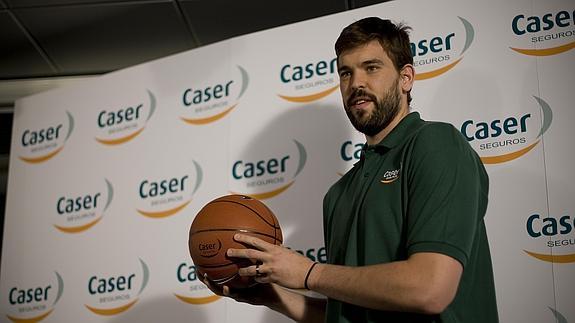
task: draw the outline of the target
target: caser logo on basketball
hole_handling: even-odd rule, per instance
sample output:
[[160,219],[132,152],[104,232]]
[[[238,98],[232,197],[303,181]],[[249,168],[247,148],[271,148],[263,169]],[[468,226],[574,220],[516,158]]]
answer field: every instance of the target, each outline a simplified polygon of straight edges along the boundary
[[147,94],[147,99],[140,98],[141,94],[134,98],[127,99],[125,103],[115,103],[115,106],[108,107],[99,111],[96,120],[97,127],[95,140],[104,145],[118,145],[123,144],[133,139],[143,132],[148,122],[154,113],[156,106],[156,100],[154,95],[150,90],[146,90]]
[[35,164],[44,162],[52,158],[63,150],[65,144],[71,135],[74,128],[74,120],[71,114],[66,111],[67,122],[64,122],[64,116],[59,116],[60,120],[56,120],[39,125],[33,128],[27,128],[22,131],[20,145],[17,149],[19,150],[18,154],[20,159],[25,162]]
[[214,240],[216,241],[204,240],[206,241],[201,241],[198,243],[198,247],[197,247],[199,251],[201,256],[205,258],[210,258],[216,256],[220,251],[222,247],[222,242],[218,239]]
[[239,103],[239,101],[247,89],[249,82],[249,76],[246,70],[242,67],[238,65],[238,74],[231,79],[221,80],[196,86],[192,88],[188,88],[183,91],[182,98],[183,109],[180,119],[191,125],[203,125],[215,122],[221,119],[231,112]]

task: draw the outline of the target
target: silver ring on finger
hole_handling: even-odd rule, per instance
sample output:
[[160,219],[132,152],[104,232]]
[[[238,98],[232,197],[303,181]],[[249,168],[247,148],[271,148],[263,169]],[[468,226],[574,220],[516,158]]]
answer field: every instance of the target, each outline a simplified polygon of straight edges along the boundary
[[264,275],[261,273],[260,272],[260,264],[258,264],[260,263],[256,264],[256,269],[255,267],[256,273],[256,277],[260,277]]

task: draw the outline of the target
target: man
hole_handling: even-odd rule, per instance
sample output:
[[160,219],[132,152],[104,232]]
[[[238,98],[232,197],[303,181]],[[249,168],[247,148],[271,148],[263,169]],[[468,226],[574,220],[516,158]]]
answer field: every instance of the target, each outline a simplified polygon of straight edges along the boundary
[[[417,112],[410,112],[411,91],[415,76],[407,27],[373,17],[357,21],[344,29],[335,44],[343,103],[352,125],[367,137],[360,161],[331,188],[324,198],[324,234],[328,258],[328,264],[313,263],[305,257],[284,247],[272,245],[254,237],[239,234],[234,238],[252,248],[228,250],[228,257],[255,258],[259,264],[240,269],[240,275],[253,276],[260,284],[253,288],[237,291],[205,281],[214,292],[251,304],[265,305],[298,321],[307,322],[498,322],[492,267],[483,218],[487,209],[488,178],[480,159],[460,133],[450,124],[423,121]],[[325,295],[327,300],[307,297],[289,290],[304,287]]]

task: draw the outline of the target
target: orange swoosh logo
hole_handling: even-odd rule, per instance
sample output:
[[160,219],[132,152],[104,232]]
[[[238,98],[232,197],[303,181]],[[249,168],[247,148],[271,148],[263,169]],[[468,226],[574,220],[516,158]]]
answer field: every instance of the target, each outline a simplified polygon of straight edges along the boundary
[[53,310],[54,309],[52,309],[47,312],[41,315],[34,317],[25,319],[13,317],[14,316],[7,315],[8,319],[15,323],[35,323],[40,321],[47,317]]
[[333,87],[321,92],[309,95],[303,96],[287,96],[278,94],[279,97],[286,100],[291,102],[302,103],[318,100],[330,94],[336,90],[339,86],[340,85],[337,85]]
[[176,294],[174,294],[177,298],[186,303],[191,304],[200,305],[210,303],[216,301],[222,297],[215,295],[204,297],[188,297]]
[[84,225],[72,227],[68,227],[56,225],[53,226],[55,227],[61,231],[67,233],[78,233],[87,230],[93,226],[100,221],[102,217],[100,215],[100,217]]
[[30,163],[40,163],[50,159],[60,152],[63,148],[63,146],[56,150],[46,155],[41,156],[37,157],[24,157],[20,156],[19,158],[24,161]]
[[551,48],[543,49],[524,49],[509,47],[513,50],[519,53],[532,56],[548,56],[557,54],[568,51],[574,48],[575,48],[575,41],[570,43],[563,45]]
[[249,196],[256,199],[260,199],[261,200],[270,198],[276,196],[280,194],[289,188],[294,182],[293,181],[275,190],[269,192],[259,193],[238,193],[232,192],[230,193],[236,194],[240,194]]
[[97,141],[103,144],[108,145],[116,145],[124,143],[134,138],[138,135],[143,131],[145,127],[144,127],[129,135],[120,138],[114,139],[104,139],[96,138]]
[[91,311],[96,314],[108,316],[114,315],[118,314],[127,310],[132,306],[139,300],[135,298],[135,300],[125,305],[116,308],[104,309],[96,308],[85,304],[86,307]]
[[146,211],[140,210],[136,210],[141,214],[148,217],[157,218],[161,218],[170,216],[178,212],[187,206],[191,201],[191,200],[188,201],[183,203],[183,204],[168,210],[153,212]]
[[539,140],[529,146],[517,151],[510,153],[502,155],[496,156],[481,157],[482,162],[485,164],[493,164],[502,163],[516,159],[522,156],[528,152],[536,146],[539,142]]
[[382,179],[379,181],[384,184],[388,184],[392,183],[398,179],[400,178],[398,177],[396,177],[394,178],[386,180]]
[[236,104],[232,106],[220,113],[210,117],[204,118],[195,118],[197,119],[191,118],[187,118],[181,117],[181,119],[187,123],[195,125],[202,125],[214,122],[222,118],[234,109],[237,105],[237,102]]
[[575,254],[556,255],[542,254],[532,252],[525,250],[523,251],[525,252],[531,256],[540,260],[553,263],[571,263],[575,262]]
[[415,79],[418,80],[422,80],[432,78],[440,75],[450,70],[451,69],[462,60],[462,57],[452,63],[438,69],[423,73],[417,74],[416,72]]

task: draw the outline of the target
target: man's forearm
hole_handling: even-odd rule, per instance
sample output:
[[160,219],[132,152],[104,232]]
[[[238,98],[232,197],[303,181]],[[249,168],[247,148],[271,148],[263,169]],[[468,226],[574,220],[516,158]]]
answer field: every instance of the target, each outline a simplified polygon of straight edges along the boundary
[[326,301],[325,299],[309,297],[287,289],[274,285],[279,298],[279,302],[273,304],[269,304],[268,307],[273,310],[283,314],[298,322],[308,322],[313,323],[324,322]]
[[462,269],[461,264],[448,256],[430,253],[428,254],[417,254],[408,260],[370,266],[356,267],[325,265],[318,265],[310,275],[309,285],[316,291],[334,299],[368,308],[381,310],[418,312],[428,314],[438,314],[452,301],[457,289]]

